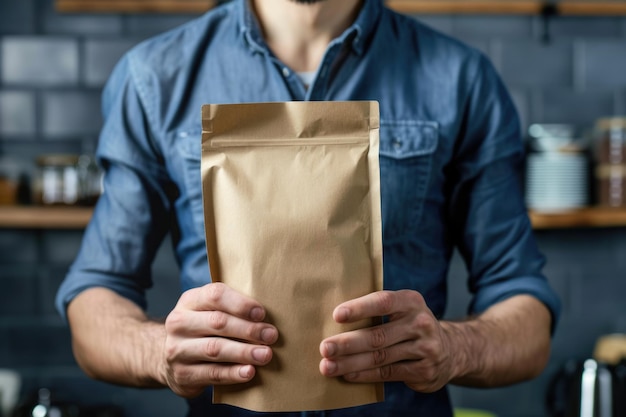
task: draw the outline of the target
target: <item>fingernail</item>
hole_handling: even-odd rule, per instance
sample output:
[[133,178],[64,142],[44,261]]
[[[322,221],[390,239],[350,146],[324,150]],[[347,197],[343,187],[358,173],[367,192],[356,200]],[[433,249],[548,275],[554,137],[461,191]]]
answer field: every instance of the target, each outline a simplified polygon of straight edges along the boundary
[[258,307],[254,307],[250,312],[250,316],[252,320],[256,321],[260,321],[263,320],[264,316],[264,312],[262,308]]
[[349,318],[349,311],[347,308],[343,307],[336,310],[335,319],[339,322],[344,322],[348,320]]
[[329,375],[330,374],[335,374],[335,372],[337,372],[338,367],[336,363],[337,362],[327,360],[326,363],[326,369]]
[[246,365],[239,368],[239,374],[241,378],[247,379],[251,378],[254,374],[254,367],[250,365]]
[[264,363],[268,360],[269,356],[269,349],[265,348],[256,348],[252,350],[252,356],[257,362]]
[[276,338],[277,338],[277,334],[275,330],[271,328],[266,328],[261,331],[261,340],[264,342],[269,344],[275,342]]
[[327,342],[326,344],[325,342],[325,348],[326,354],[325,356],[331,357],[335,355],[337,351],[337,346],[336,344],[331,342]]

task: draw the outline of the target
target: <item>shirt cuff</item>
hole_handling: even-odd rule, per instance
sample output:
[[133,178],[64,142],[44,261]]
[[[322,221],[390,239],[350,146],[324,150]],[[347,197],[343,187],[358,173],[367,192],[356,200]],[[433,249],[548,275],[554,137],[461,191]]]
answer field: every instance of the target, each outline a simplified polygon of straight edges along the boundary
[[559,298],[549,285],[545,278],[541,277],[522,277],[512,280],[508,280],[493,284],[479,289],[474,297],[470,306],[470,314],[480,314],[496,303],[500,302],[517,295],[529,295],[534,297],[543,303],[549,310],[552,316],[551,331],[553,335],[560,316],[561,304]]
[[61,285],[57,293],[55,303],[57,309],[62,318],[67,322],[67,307],[72,300],[79,294],[84,291],[91,288],[102,287],[113,291],[119,295],[130,300],[145,310],[147,306],[147,303],[144,290],[133,282],[125,278],[90,272],[81,271],[79,272],[70,272]]

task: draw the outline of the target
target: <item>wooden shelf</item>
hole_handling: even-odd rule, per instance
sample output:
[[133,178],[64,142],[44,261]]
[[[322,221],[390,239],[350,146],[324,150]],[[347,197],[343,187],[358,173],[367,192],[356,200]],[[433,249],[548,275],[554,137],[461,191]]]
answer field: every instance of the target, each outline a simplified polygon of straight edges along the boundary
[[6,206],[0,208],[0,228],[35,229],[83,229],[88,223],[91,217],[93,209],[89,207],[54,207]]
[[[553,1],[545,0],[387,0],[386,4],[391,8],[402,13],[415,14],[507,14],[530,15],[541,14],[545,9],[546,5],[552,5]],[[217,4],[217,0],[56,0],[56,9],[61,12],[136,13],[178,13],[199,14],[205,12]],[[566,15],[626,15],[626,0],[560,0],[556,5],[556,13]]]
[[[88,223],[92,214],[92,208],[86,207],[40,207],[0,206],[0,228],[35,229],[83,229]],[[626,227],[626,210],[595,208],[590,208],[562,213],[551,213],[529,212],[530,218],[534,229],[592,228],[597,227]]]
[[588,208],[569,212],[555,213],[550,213],[530,212],[529,214],[534,229],[552,229],[602,227],[621,227],[626,226],[626,210],[621,209],[599,208]]
[[402,13],[413,14],[522,14],[527,15],[538,14],[542,12],[544,5],[544,1],[530,0],[387,0],[386,3],[390,8]]
[[543,13],[548,5],[554,6],[553,11],[558,14],[565,15],[626,15],[626,1],[622,0],[561,0],[555,3],[544,0],[387,0],[386,4],[391,8],[402,13],[415,14],[503,14],[534,15]]
[[216,0],[56,0],[56,10],[60,12],[79,12],[120,13],[181,13],[198,14],[203,13],[215,6]]
[[622,15],[626,15],[626,1],[577,1],[571,0],[569,1],[562,1],[558,7],[558,12],[563,15],[579,15],[584,16],[595,15],[599,16]]

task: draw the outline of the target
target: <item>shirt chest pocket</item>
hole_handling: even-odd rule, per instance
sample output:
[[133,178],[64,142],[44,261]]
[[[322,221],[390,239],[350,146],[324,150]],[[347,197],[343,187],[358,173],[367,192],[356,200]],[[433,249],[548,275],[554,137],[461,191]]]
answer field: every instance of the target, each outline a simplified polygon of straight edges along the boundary
[[182,196],[185,200],[183,205],[188,207],[191,212],[194,224],[198,225],[198,230],[202,230],[204,222],[202,195],[201,164],[201,131],[184,131],[178,133],[176,139],[176,147],[179,158],[182,176],[181,192]]
[[425,200],[432,169],[434,154],[437,148],[439,137],[438,126],[436,122],[405,120],[381,120],[380,131],[380,157],[382,212],[383,222],[383,240],[390,240],[410,235],[416,232],[424,207]]

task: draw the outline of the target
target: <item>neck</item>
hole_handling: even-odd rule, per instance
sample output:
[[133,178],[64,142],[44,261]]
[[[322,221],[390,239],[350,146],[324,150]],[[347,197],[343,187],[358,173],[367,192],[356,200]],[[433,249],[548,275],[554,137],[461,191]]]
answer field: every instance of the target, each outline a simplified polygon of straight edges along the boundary
[[276,56],[295,71],[312,71],[316,70],[330,41],[339,35],[353,23],[360,8],[362,0],[325,0],[311,4],[302,4],[289,0],[252,0],[252,4],[261,26],[266,43]]

